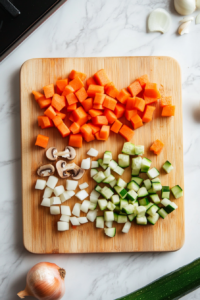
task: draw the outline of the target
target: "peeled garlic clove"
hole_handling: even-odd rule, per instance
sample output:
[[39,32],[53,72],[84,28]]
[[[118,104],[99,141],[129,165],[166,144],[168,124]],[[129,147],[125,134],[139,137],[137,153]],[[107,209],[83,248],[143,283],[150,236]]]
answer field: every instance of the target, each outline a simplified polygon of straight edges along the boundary
[[181,15],[189,15],[193,13],[196,9],[196,0],[174,0],[174,6],[176,11]]
[[168,12],[161,8],[157,8],[159,9],[156,9],[150,13],[148,21],[148,27],[149,31],[153,32],[156,31],[163,33],[167,32],[169,30],[171,23],[171,18]]
[[179,35],[183,35],[184,34],[189,33],[189,28],[191,21],[188,21],[183,23],[179,26],[178,31]]
[[184,23],[188,21],[193,21],[194,19],[194,17],[186,17],[184,18],[179,21],[180,23]]
[[200,15],[199,13],[196,17],[195,23],[198,24],[200,24]]

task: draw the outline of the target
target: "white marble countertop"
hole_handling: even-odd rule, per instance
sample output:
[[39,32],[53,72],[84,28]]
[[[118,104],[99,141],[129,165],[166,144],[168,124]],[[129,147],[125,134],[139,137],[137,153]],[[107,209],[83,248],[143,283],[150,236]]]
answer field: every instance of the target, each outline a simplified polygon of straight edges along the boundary
[[[0,299],[4,300],[17,299],[16,293],[25,287],[25,274],[33,265],[41,261],[48,261],[53,262],[66,269],[66,293],[63,299],[76,300],[112,300],[137,289],[165,274],[197,258],[200,252],[200,244],[198,236],[199,216],[200,205],[198,187],[199,187],[200,161],[199,149],[200,145],[200,119],[195,118],[195,113],[200,101],[200,25],[191,24],[191,33],[180,37],[176,33],[180,17],[174,12],[173,7],[167,4],[173,1],[155,0],[69,0],[0,64],[0,139],[1,143],[0,152],[0,189],[1,193],[0,202]],[[20,116],[19,93],[19,71],[21,66],[26,60],[37,57],[102,56],[136,56],[138,55],[159,55],[172,56],[180,63],[182,71],[183,103],[185,190],[186,208],[185,212],[186,222],[186,237],[184,246],[181,250],[171,253],[159,253],[84,255],[34,255],[26,251],[23,246],[22,237],[21,177],[20,160]],[[146,32],[146,19],[151,10],[160,7],[165,8],[172,14],[172,25],[170,31],[165,34]],[[200,299],[200,289],[184,297],[184,299]]]

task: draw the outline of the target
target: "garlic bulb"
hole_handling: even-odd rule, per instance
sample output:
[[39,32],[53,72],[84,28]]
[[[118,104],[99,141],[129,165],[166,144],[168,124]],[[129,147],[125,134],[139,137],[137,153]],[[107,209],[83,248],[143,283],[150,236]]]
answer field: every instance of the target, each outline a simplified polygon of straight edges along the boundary
[[168,31],[170,27],[171,23],[171,18],[168,12],[161,8],[158,8],[151,12],[148,19],[148,27],[149,31],[153,32],[154,31],[158,31],[164,33]]
[[196,0],[174,0],[174,6],[177,12],[181,15],[189,15],[193,13],[196,9]]
[[22,291],[17,294],[22,300],[26,296],[33,296],[40,300],[59,300],[63,297],[65,290],[64,279],[66,273],[64,269],[60,268],[55,264],[46,262],[42,262],[37,264],[29,270],[26,280],[26,289]]

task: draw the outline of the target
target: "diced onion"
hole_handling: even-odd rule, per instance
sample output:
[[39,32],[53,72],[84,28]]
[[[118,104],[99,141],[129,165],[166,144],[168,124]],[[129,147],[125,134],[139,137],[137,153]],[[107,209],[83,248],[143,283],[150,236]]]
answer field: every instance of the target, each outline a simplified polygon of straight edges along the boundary
[[60,197],[51,197],[50,200],[50,205],[56,205],[61,204],[61,202]]
[[52,195],[53,191],[54,190],[48,187],[46,187],[44,191],[43,198],[50,198]]
[[86,158],[88,159],[83,159],[81,164],[81,168],[84,169],[90,169],[90,158]]
[[79,191],[76,195],[75,195],[78,199],[82,201],[89,196],[87,192],[84,190]]
[[105,224],[108,228],[112,228],[112,223],[114,222],[110,221],[106,221]]
[[98,155],[98,151],[96,149],[92,148],[87,152],[87,155],[94,157],[96,157]]
[[68,200],[75,195],[75,192],[71,191],[64,191],[63,194],[60,195],[60,198],[62,203],[66,201],[67,200]]
[[72,191],[76,190],[78,183],[78,181],[68,180],[66,180],[66,188],[68,191]]
[[69,220],[70,216],[65,215],[61,215],[60,220],[60,221],[69,222]]
[[90,176],[93,177],[99,172],[95,169],[91,169],[90,172]]
[[80,223],[78,219],[79,218],[74,217],[70,217],[71,224],[75,226],[81,225],[80,224]]
[[44,189],[46,185],[46,181],[44,180],[38,179],[36,182],[35,189],[41,190],[45,190]]
[[76,203],[74,206],[73,211],[72,209],[72,214],[76,216],[76,217],[80,217],[80,212],[81,204],[80,203]]
[[43,198],[41,205],[41,206],[50,207],[50,198]]
[[90,195],[90,201],[94,202],[92,201],[95,200],[97,201],[100,195],[100,193],[99,193],[95,190],[93,190]]
[[54,176],[49,176],[49,177],[46,184],[49,188],[54,189],[58,181],[58,178]]
[[80,224],[84,224],[88,222],[88,219],[85,217],[79,217],[78,220]]
[[99,166],[99,165],[98,161],[92,161],[91,166],[91,168],[98,168]]
[[61,186],[58,186],[54,188],[54,192],[55,196],[60,196],[65,190],[63,185],[59,185]]
[[89,211],[87,214],[87,218],[90,222],[94,222],[97,216],[97,211],[99,210],[95,209],[97,210]]
[[86,200],[84,200],[81,205],[81,211],[84,211],[82,212],[87,213],[89,209],[90,203],[90,201]]
[[88,183],[86,182],[80,185],[79,186],[79,187],[81,190],[86,188],[89,187]]
[[69,230],[69,223],[65,222],[62,222],[58,221],[57,224],[57,230],[60,231],[64,231]]
[[51,206],[50,208],[50,212],[52,215],[56,215],[60,214],[60,207],[58,206]]
[[71,216],[71,210],[69,206],[65,206],[61,205],[61,213],[62,215]]

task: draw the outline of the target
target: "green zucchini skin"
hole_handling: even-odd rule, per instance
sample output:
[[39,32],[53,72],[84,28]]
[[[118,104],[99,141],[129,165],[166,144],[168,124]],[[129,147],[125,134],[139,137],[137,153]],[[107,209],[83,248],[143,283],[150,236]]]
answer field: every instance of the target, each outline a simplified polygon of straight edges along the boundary
[[185,295],[200,287],[200,258],[199,258],[191,263],[184,266],[168,274],[161,277],[155,281],[144,287],[138,290],[123,297],[116,299],[117,300],[174,300],[179,299]]

